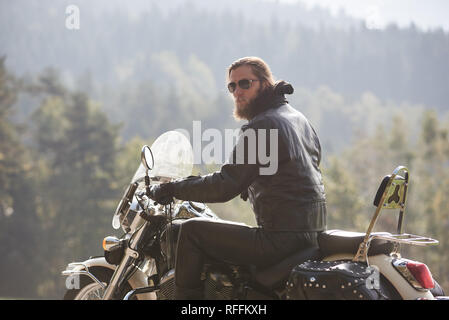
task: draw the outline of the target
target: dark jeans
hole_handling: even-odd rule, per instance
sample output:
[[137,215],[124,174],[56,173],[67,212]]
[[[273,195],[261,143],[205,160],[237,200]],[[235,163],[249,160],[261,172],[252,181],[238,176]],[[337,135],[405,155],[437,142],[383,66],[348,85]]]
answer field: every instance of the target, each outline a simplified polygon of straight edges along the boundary
[[317,246],[317,232],[300,232],[268,231],[261,228],[253,227],[228,221],[196,218],[184,222],[181,226],[177,247],[175,272],[176,294],[176,299],[196,299],[201,297],[201,282],[200,278],[204,262],[211,259],[239,265],[250,265],[262,268],[275,264],[290,255],[294,253],[312,246]]

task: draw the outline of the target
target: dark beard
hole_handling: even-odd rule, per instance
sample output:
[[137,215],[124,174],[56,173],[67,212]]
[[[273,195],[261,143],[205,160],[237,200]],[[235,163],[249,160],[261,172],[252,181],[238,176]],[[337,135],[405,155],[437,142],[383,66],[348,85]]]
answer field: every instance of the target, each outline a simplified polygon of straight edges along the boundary
[[240,120],[250,120],[260,113],[270,108],[276,107],[280,105],[285,102],[284,96],[275,95],[272,86],[264,89],[260,89],[257,96],[253,99],[243,108],[239,108],[235,106],[233,113],[234,118],[239,121]]
[[253,115],[257,108],[256,102],[262,93],[263,89],[264,88],[259,88],[258,92],[256,97],[252,99],[249,103],[242,108],[241,107],[239,108],[236,104],[232,114],[237,121],[243,120],[247,120],[251,119]]

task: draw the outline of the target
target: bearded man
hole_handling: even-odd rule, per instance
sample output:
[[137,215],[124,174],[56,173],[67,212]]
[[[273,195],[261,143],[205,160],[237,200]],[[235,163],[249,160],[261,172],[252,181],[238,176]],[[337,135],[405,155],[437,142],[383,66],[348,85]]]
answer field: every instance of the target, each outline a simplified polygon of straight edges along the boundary
[[[321,147],[317,134],[304,115],[289,105],[284,95],[293,93],[293,87],[285,81],[274,81],[270,68],[263,60],[257,57],[246,57],[233,62],[227,70],[228,83],[227,87],[235,102],[234,117],[238,120],[244,119],[248,122],[242,126],[240,136],[228,162],[222,166],[219,171],[203,176],[192,177],[164,184],[156,185],[151,188],[150,197],[158,203],[169,204],[174,198],[208,203],[217,202],[226,202],[239,195],[245,200],[249,199],[257,221],[257,227],[226,221],[197,218],[186,221],[181,226],[177,244],[175,269],[176,299],[201,299],[203,295],[202,284],[200,277],[205,261],[212,260],[261,268],[270,266],[293,254],[311,247],[317,247],[317,234],[326,229],[326,215],[325,192],[319,167],[321,159]],[[262,162],[258,154],[262,145],[268,150],[275,150],[277,157],[276,170],[269,173],[265,170],[269,164]],[[249,146],[248,132],[257,138]],[[274,132],[278,133],[272,136],[267,132]]]

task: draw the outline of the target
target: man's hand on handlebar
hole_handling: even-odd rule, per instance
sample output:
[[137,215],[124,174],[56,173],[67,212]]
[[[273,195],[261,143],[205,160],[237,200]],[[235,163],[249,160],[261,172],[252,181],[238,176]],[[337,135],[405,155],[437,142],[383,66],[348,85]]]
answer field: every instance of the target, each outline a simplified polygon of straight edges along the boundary
[[150,186],[149,191],[147,195],[150,199],[154,200],[155,202],[163,205],[167,205],[175,201],[173,199],[174,187],[172,183],[162,183],[164,184],[160,184],[152,185]]

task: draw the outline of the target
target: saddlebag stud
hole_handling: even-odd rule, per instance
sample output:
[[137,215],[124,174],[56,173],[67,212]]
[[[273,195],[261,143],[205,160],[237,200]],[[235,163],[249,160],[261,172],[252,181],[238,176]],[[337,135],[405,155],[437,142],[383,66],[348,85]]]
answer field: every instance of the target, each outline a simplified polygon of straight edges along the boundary
[[[353,300],[366,299],[373,300],[384,298],[375,290],[368,289],[364,284],[371,273],[366,272],[368,267],[364,262],[345,261],[317,262],[309,261],[294,267],[289,278],[289,284],[293,283],[293,286],[287,286],[287,291],[288,299],[299,300]],[[302,283],[302,286],[295,285]]]

